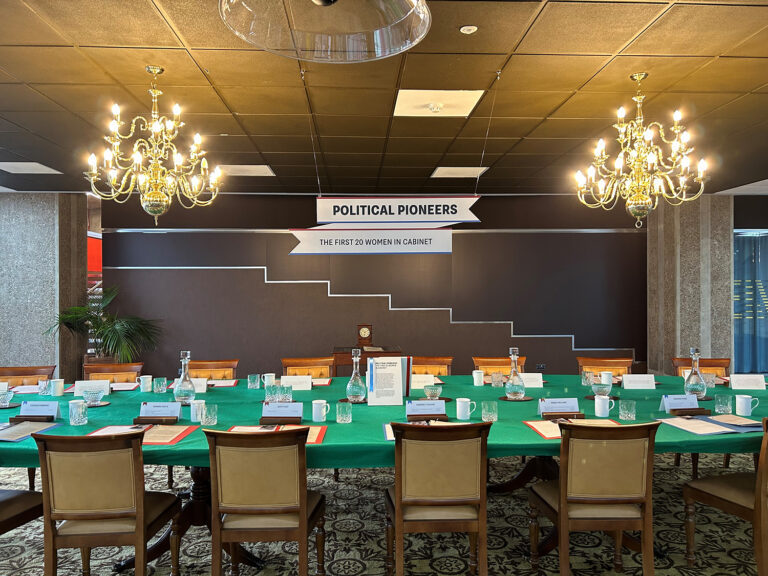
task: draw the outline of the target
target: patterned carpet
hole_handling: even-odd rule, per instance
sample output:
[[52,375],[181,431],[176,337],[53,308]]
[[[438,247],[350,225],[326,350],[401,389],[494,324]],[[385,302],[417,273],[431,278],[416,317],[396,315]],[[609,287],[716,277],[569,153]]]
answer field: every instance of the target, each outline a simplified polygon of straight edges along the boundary
[[[657,456],[654,480],[655,565],[657,574],[695,575],[712,574],[756,575],[752,543],[752,527],[737,518],[704,508],[697,509],[697,567],[688,570],[684,558],[685,543],[681,486],[690,476],[690,462],[685,457],[680,469],[673,467],[671,455]],[[331,576],[383,575],[385,546],[383,489],[393,481],[392,469],[341,471],[341,483],[334,482],[331,470],[310,471],[309,488],[325,493],[328,499],[326,519],[326,570]],[[528,512],[526,492],[522,490],[512,495],[491,495],[488,506],[489,534],[489,573],[495,575],[532,574],[528,558]],[[468,542],[462,534],[413,535],[406,540],[406,571],[419,576],[464,574],[468,572]],[[38,520],[0,537],[0,576],[36,576],[42,574],[43,545],[42,522]],[[612,539],[600,533],[574,533],[571,537],[571,563],[574,576],[612,573]],[[247,546],[268,563],[262,572],[246,566],[240,567],[243,575],[276,575],[295,574],[297,545],[293,542]],[[184,576],[210,575],[210,539],[206,529],[193,528],[182,539],[181,568]],[[92,550],[92,572],[93,576],[112,574],[113,561],[130,553],[132,549],[115,547]],[[80,556],[78,550],[64,550],[59,553],[59,576],[80,576]],[[0,486],[11,488],[25,488],[27,483],[26,469],[0,469]],[[492,480],[508,477],[521,467],[518,457],[492,461]],[[146,466],[147,486],[159,490],[165,489],[166,467]],[[702,474],[721,473],[722,456],[702,455],[700,470]],[[625,574],[641,574],[641,555],[624,549]],[[150,565],[148,574],[170,575],[170,555],[166,554]],[[542,574],[558,574],[557,551],[541,557]],[[752,470],[752,456],[738,455],[732,459],[731,470]],[[189,483],[188,474],[182,469],[176,468],[177,484]],[[310,542],[310,572],[315,571],[313,537]]]

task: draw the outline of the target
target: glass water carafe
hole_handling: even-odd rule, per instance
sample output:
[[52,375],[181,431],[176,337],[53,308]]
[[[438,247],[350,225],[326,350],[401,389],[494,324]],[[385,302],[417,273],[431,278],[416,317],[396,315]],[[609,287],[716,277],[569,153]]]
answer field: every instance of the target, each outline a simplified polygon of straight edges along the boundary
[[505,386],[506,397],[513,400],[522,400],[525,396],[525,387],[524,382],[519,373],[518,364],[519,349],[516,347],[509,348],[511,363],[511,369],[510,376]]
[[195,396],[195,388],[189,376],[189,369],[188,365],[191,357],[190,351],[181,351],[180,355],[181,367],[181,376],[178,382],[174,388],[174,399],[184,405],[190,405]]
[[346,389],[347,400],[351,403],[362,403],[365,401],[366,391],[366,387],[365,382],[360,375],[359,365],[361,354],[361,349],[356,348],[352,350],[353,372]]
[[685,394],[694,394],[699,399],[706,397],[706,391],[707,387],[705,382],[701,375],[699,368],[699,357],[700,359],[699,349],[695,348],[690,348],[691,362],[691,370],[685,380],[684,387]]

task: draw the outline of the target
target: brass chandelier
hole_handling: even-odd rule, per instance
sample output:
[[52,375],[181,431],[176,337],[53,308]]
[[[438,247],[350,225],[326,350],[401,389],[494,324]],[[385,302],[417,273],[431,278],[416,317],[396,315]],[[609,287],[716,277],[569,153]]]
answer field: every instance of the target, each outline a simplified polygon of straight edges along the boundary
[[[146,70],[152,75],[150,94],[153,100],[150,119],[138,115],[131,121],[129,132],[124,135],[119,131],[125,123],[120,120],[120,107],[115,103],[112,108],[113,119],[109,123],[110,133],[104,138],[109,145],[104,151],[102,166],[98,165],[97,157],[93,154],[88,157],[89,170],[83,174],[90,183],[92,192],[102,199],[125,203],[134,191],[138,192],[142,208],[156,220],[168,211],[175,196],[182,207],[209,206],[218,194],[222,176],[219,167],[210,172],[199,134],[195,134],[186,159],[178,150],[174,141],[184,123],[180,120],[181,108],[177,103],[172,107],[172,117],[160,116],[158,109],[158,98],[163,92],[157,88],[157,76],[163,72],[163,68],[156,66],[147,66]],[[121,152],[120,147],[122,142],[135,138],[130,156]],[[100,190],[97,185],[101,180],[109,188],[105,191]]]
[[[673,206],[696,199],[703,193],[707,166],[705,159],[701,159],[695,169],[691,166],[690,153],[694,150],[690,145],[691,135],[680,122],[683,116],[679,110],[674,111],[671,139],[666,137],[663,126],[658,121],[644,125],[642,106],[645,96],[641,93],[640,84],[648,75],[644,71],[630,75],[631,79],[637,83],[637,94],[632,98],[636,103],[637,112],[634,120],[625,121],[626,110],[621,106],[617,113],[617,123],[613,125],[617,129],[620,151],[611,170],[605,165],[609,158],[606,152],[605,140],[599,139],[594,152],[594,159],[585,176],[580,170],[574,175],[578,186],[577,194],[581,203],[591,208],[613,209],[620,198],[625,201],[627,212],[636,219],[635,227],[642,228],[642,218],[646,217],[657,207],[660,197]],[[666,153],[662,148],[663,143],[669,147]]]

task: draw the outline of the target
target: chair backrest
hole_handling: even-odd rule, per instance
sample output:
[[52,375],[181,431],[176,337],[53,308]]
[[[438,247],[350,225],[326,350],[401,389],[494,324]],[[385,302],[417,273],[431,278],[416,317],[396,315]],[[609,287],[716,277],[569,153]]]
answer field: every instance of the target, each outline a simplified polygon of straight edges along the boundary
[[[756,533],[758,525],[764,530],[768,529],[768,418],[763,418],[762,422],[763,428],[763,435],[757,468],[754,506],[755,516],[753,523]],[[761,544],[764,551],[768,551],[768,546],[764,540]],[[763,531],[762,534],[767,533]],[[758,544],[756,541],[756,548]]]
[[277,432],[243,434],[210,430],[204,430],[208,441],[211,473],[212,507],[214,514],[299,514],[299,520],[306,522],[306,455],[305,446],[309,428],[303,427]]
[[0,367],[0,381],[8,382],[9,389],[21,385],[36,385],[39,379],[52,379],[56,366],[52,366],[7,367]]
[[[488,376],[494,373],[501,373],[508,376],[511,372],[511,361],[509,357],[472,357],[475,370],[483,370],[485,376]],[[518,356],[518,369],[521,373],[525,371],[526,356]]]
[[104,364],[83,364],[84,379],[89,380],[108,380],[112,383],[118,382],[135,382],[137,378],[142,374],[143,363],[126,363]]
[[412,374],[431,374],[435,376],[444,376],[451,375],[453,357],[424,356],[426,357],[412,356]]
[[598,373],[602,371],[608,371],[612,372],[614,376],[618,376],[626,374],[631,374],[631,369],[633,362],[633,358],[614,358],[592,357],[577,357],[579,372],[588,371]]
[[560,510],[566,510],[567,503],[611,504],[634,503],[651,508],[653,466],[655,434],[660,422],[626,426],[608,427],[585,426],[574,423],[560,423],[562,438],[560,460]]
[[232,379],[236,378],[236,370],[240,359],[234,359],[232,360],[208,361],[189,361],[189,378],[224,379]]
[[144,431],[110,436],[57,436],[42,434],[32,434],[37,444],[41,469],[44,514],[47,522],[70,519],[89,520],[123,518],[135,518],[138,526],[143,520],[144,483],[143,460],[141,446]]
[[492,423],[482,423],[441,427],[427,427],[418,425],[392,422],[392,427],[395,438],[395,480],[396,506],[419,505],[460,506],[473,505],[482,511],[486,507],[487,455],[487,438]]
[[281,358],[283,374],[288,376],[297,375],[309,375],[314,378],[330,378],[335,376],[335,358],[332,356],[328,357]]
[[[705,373],[714,374],[719,377],[728,377],[731,360],[729,358],[699,358],[699,366],[700,372]],[[691,370],[692,361],[690,357],[684,357],[680,358],[674,357],[672,361],[677,376],[683,376],[685,370]]]

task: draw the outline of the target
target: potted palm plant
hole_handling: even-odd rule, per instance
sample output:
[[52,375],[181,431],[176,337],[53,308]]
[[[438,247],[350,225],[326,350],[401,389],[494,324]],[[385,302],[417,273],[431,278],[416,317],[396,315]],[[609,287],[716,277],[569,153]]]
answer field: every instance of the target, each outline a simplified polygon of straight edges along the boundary
[[133,316],[121,316],[109,312],[107,308],[115,299],[118,293],[117,286],[103,289],[102,299],[90,302],[84,306],[72,306],[61,311],[57,316],[56,323],[47,331],[54,334],[63,327],[74,333],[92,337],[97,359],[112,357],[116,362],[127,363],[135,361],[141,352],[156,349],[161,330],[157,321]]

